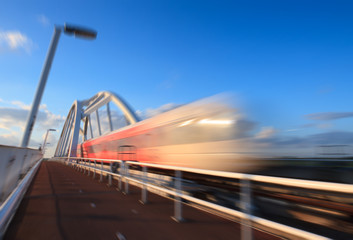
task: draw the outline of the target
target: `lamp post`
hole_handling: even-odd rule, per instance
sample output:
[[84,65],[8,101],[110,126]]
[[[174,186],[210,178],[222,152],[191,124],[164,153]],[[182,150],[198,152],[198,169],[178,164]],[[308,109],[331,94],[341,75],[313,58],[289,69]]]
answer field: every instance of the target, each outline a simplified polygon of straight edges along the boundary
[[56,131],[56,129],[47,129],[47,130],[44,140],[42,147],[42,154],[44,155],[47,142],[47,139],[50,131]]
[[49,73],[55,53],[58,42],[62,31],[69,35],[74,35],[75,37],[79,37],[89,39],[95,39],[97,35],[96,31],[74,26],[66,25],[62,26],[55,26],[53,35],[47,55],[46,60],[44,64],[40,79],[35,96],[33,102],[27,121],[27,123],[21,144],[21,147],[27,147],[28,145],[32,130],[34,125],[45,86]]

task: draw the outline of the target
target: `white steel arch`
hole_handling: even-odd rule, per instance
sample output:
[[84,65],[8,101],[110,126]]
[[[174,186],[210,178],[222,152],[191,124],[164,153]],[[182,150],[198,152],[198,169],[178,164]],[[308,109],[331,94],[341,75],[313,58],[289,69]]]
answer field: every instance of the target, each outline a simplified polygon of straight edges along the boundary
[[[139,119],[130,106],[122,98],[115,94],[107,91],[103,91],[98,93],[89,99],[81,101],[76,100],[73,104],[69,112],[64,125],[56,150],[55,155],[56,157],[71,156],[76,156],[76,150],[80,134],[82,135],[84,140],[88,139],[87,138],[87,130],[89,127],[92,135],[92,127],[90,121],[90,114],[95,112],[97,117],[98,125],[98,131],[101,136],[101,128],[100,126],[98,109],[106,105],[110,131],[114,130],[113,129],[109,103],[112,102],[122,111],[128,123],[129,124],[133,124],[139,121]],[[80,126],[82,120],[84,123],[83,130]]]

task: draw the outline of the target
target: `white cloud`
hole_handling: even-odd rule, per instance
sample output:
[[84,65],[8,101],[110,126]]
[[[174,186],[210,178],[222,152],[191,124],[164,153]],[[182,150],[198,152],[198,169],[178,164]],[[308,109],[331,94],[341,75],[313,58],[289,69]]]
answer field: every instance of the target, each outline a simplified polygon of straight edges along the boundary
[[[10,107],[0,107],[0,132],[5,133],[0,135],[0,144],[9,145],[13,145],[18,146],[21,138],[22,138],[23,132],[27,119],[29,111],[29,106],[19,101],[12,101]],[[65,117],[55,114],[51,112],[47,109],[46,105],[41,105],[40,109],[38,113],[34,129],[32,135],[30,143],[30,147],[38,147],[43,140],[41,135],[46,132],[47,129],[52,128],[57,128],[60,132],[60,128],[64,122]],[[56,140],[51,143],[56,144]]]
[[330,123],[324,123],[322,124],[318,124],[317,128],[318,127],[320,129],[328,129],[333,127],[334,126]]
[[37,119],[39,126],[37,126],[41,129],[46,130],[50,128],[55,128],[63,123],[65,119],[65,117],[60,115],[56,115],[51,112],[47,109],[45,105],[41,105],[37,118]]
[[296,128],[298,129],[291,129],[285,130],[288,132],[294,132],[302,130],[303,129]]
[[50,25],[50,21],[49,20],[44,14],[39,14],[41,15],[37,15],[37,21],[44,26],[48,26]]
[[294,129],[290,129],[286,130],[286,132],[290,132],[303,131],[306,129],[313,128],[322,129],[320,130],[324,129],[328,129],[333,127],[333,124],[331,123],[326,122],[324,123],[315,123],[305,124],[297,126],[298,127]]
[[262,127],[261,131],[260,132],[256,134],[255,138],[260,139],[265,139],[273,137],[277,131],[274,127]]
[[0,51],[3,50],[7,50],[14,51],[22,49],[24,50],[28,53],[30,53],[33,46],[33,43],[31,39],[30,39],[24,34],[18,31],[0,31]]
[[15,125],[23,127],[24,123],[25,123],[28,112],[27,110],[17,108],[9,107],[0,107],[0,127],[6,129],[10,129]]
[[143,118],[149,118],[168,111],[176,108],[182,105],[174,103],[167,103],[169,104],[165,104],[159,107],[154,109],[150,108],[149,108],[143,113],[140,112],[142,111],[137,111],[137,115],[138,114]]
[[29,110],[31,106],[32,105],[27,105],[24,103],[20,101],[11,101],[11,104],[15,106],[20,107],[20,109],[22,109]]
[[306,118],[312,120],[324,120],[322,121],[329,120],[334,120],[344,118],[349,118],[353,117],[353,112],[323,112],[321,113],[314,113],[305,115]]
[[0,144],[4,145],[13,146],[18,146],[20,142],[20,140],[18,134],[16,132],[12,132],[8,134],[4,134],[0,135]]

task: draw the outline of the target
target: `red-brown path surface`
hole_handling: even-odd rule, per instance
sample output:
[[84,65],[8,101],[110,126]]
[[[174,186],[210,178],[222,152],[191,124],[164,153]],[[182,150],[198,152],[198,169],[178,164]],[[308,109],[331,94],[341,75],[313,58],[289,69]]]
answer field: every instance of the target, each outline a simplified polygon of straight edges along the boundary
[[[59,239],[124,239],[128,240],[135,239],[234,239],[240,239],[240,224],[224,219],[187,206],[184,207],[184,217],[189,221],[182,223],[176,223],[170,217],[173,213],[173,202],[154,194],[148,193],[149,204],[143,205],[138,202],[140,195],[140,190],[132,186],[130,195],[124,195],[113,187],[108,187],[106,183],[100,183],[98,179],[99,175],[94,179],[76,171],[72,168],[57,162],[43,162],[40,167],[7,232],[4,239],[34,239],[38,240]],[[275,239],[275,237],[262,232],[253,230],[255,239]]]

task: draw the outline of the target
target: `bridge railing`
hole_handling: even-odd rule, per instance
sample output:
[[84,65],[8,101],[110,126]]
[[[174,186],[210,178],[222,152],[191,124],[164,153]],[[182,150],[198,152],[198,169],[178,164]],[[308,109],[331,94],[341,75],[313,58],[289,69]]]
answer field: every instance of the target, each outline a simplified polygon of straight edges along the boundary
[[3,235],[17,208],[21,200],[29,185],[42,157],[41,151],[34,149],[16,147],[0,145],[0,240]]
[[[295,188],[334,193],[353,195],[353,186],[349,184],[334,183],[318,181],[294,179],[279,177],[275,177],[209,170],[180,167],[119,160],[104,159],[67,157],[65,158],[55,158],[79,169],[88,175],[93,174],[94,178],[96,174],[100,174],[100,181],[103,181],[103,175],[107,175],[110,186],[113,177],[118,179],[119,183],[119,189],[127,194],[129,191],[129,181],[141,187],[141,203],[147,203],[147,190],[153,190],[174,197],[175,202],[173,219],[177,221],[183,221],[182,208],[182,201],[186,201],[205,208],[214,210],[219,213],[239,219],[242,224],[242,239],[252,239],[252,226],[263,230],[272,232],[282,237],[293,239],[330,239],[323,236],[289,226],[252,215],[251,211],[252,191],[251,193],[252,184],[257,183],[273,184]],[[188,195],[182,188],[182,173],[193,173],[205,175],[239,180],[240,184],[240,211],[226,207]],[[148,168],[169,170],[174,172],[174,179],[173,177],[174,188],[158,186],[147,179]],[[141,167],[142,173],[137,177],[132,174],[128,166],[136,166]],[[114,172],[114,164],[120,164],[118,172]],[[121,186],[124,181],[125,187]]]

